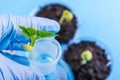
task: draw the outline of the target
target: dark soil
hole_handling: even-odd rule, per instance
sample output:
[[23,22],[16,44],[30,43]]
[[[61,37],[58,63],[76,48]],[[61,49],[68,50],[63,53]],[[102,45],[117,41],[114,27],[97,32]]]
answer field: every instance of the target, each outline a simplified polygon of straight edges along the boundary
[[[108,76],[110,72],[111,68],[111,67],[110,63],[108,66],[108,64],[110,61],[107,56],[104,49],[101,49],[97,44],[96,46],[95,42],[83,41],[77,44],[74,44],[70,46],[69,46],[68,50],[64,53],[64,57],[65,61],[69,64],[73,71],[75,75],[75,80],[105,80]],[[81,60],[82,60],[80,56],[81,54],[84,50],[90,50],[92,52],[93,56],[92,60],[90,61],[86,64],[85,65],[81,64]]]
[[[72,39],[74,37],[77,26],[77,21],[75,16],[73,13],[74,16],[72,21],[70,22],[66,22],[65,20],[61,26],[61,29],[59,33],[57,34],[60,35],[55,38],[61,43],[68,43],[70,39]],[[42,8],[36,15],[36,16],[49,18],[52,19],[59,21],[60,18],[62,14],[63,10],[65,10],[66,9],[70,11],[71,10],[62,5],[56,4],[51,4],[53,5],[48,5]]]

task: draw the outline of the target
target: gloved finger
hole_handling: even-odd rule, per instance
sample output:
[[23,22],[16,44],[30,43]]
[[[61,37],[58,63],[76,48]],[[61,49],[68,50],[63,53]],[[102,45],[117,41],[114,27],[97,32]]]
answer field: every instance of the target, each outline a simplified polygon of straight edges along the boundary
[[25,38],[23,35],[22,37],[22,33],[21,30],[17,27],[20,25],[28,27],[32,27],[36,29],[41,30],[49,31],[55,33],[57,33],[60,29],[60,28],[59,24],[55,21],[50,19],[38,17],[26,17],[14,16],[10,16],[11,21],[13,25],[14,26],[15,26],[17,30],[16,31],[16,35],[13,40],[12,38],[12,40],[20,41],[18,42],[23,42],[28,41],[28,38]]
[[[54,20],[45,18],[33,17],[31,18],[32,24],[31,26],[32,26],[36,29],[44,30],[47,31],[51,32],[56,33],[60,30],[60,27],[58,23]],[[37,20],[37,21],[36,22],[36,20]]]
[[8,46],[7,50],[20,50],[24,51],[23,46],[23,45],[28,43],[23,42],[11,42]]
[[23,56],[19,56],[14,54],[9,54],[13,51],[7,51],[3,50],[2,53],[0,50],[0,53],[7,57],[8,58],[12,59],[13,60],[18,63],[28,66],[29,66],[30,63],[29,62],[28,58]]
[[[12,23],[13,23],[14,26],[15,24],[16,30],[18,26],[21,25],[28,27],[34,27],[35,29],[49,31],[55,33],[59,31],[60,30],[60,26],[59,25],[56,21],[45,18],[35,17],[25,17],[15,16],[11,16],[11,18],[10,18]],[[18,29],[16,32],[16,36],[14,38],[12,41],[13,45],[12,43],[12,47],[11,45],[12,48],[9,47],[9,49],[23,50],[22,49],[22,45],[24,44],[19,43],[21,44],[17,43],[16,42],[15,44],[13,40],[15,40],[21,42],[29,41],[27,37],[26,39],[24,36],[22,38],[22,34],[19,28]]]
[[0,79],[7,80],[45,80],[43,75],[41,73],[34,70],[29,67],[25,66],[15,62],[10,59],[7,58],[0,53],[0,62],[1,60],[0,65]]
[[16,27],[16,30],[19,25],[20,25],[28,27],[34,27],[36,29],[48,31],[56,33],[60,30],[60,25],[54,20],[40,17],[27,17],[23,16],[25,17],[21,16],[14,16],[10,15],[10,22],[14,25],[12,26]]

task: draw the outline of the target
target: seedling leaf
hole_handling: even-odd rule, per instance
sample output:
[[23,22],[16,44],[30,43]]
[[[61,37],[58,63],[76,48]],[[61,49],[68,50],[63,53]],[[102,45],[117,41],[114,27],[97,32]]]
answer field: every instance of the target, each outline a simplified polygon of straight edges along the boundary
[[26,28],[23,26],[19,26],[22,31],[22,32],[25,37],[32,38],[33,35],[36,35],[36,32],[34,28]]
[[56,34],[49,32],[41,30],[37,30],[37,38],[35,39],[39,39],[44,38],[58,36]]

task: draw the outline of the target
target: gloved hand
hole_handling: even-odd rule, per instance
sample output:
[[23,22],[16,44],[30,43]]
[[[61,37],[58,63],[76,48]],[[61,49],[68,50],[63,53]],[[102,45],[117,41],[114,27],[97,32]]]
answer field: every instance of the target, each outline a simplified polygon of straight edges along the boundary
[[[23,50],[22,45],[28,43],[29,40],[23,36],[21,30],[17,27],[20,25],[30,27],[35,27],[33,28],[38,29],[48,31],[55,33],[59,31],[60,28],[58,23],[56,21],[43,18],[33,17],[24,17],[16,16],[4,15],[0,15],[0,50],[19,50]],[[28,67],[20,64],[16,62],[13,61],[13,60],[21,61],[24,65],[24,61],[25,63],[27,59],[23,57],[15,56],[5,53],[4,53],[1,51],[0,52],[0,80],[42,80],[45,78],[39,73],[41,72],[34,71]],[[3,55],[7,56],[8,58],[4,57]],[[11,60],[12,59],[14,59],[12,60]],[[11,58],[10,60],[9,57],[10,59]]]

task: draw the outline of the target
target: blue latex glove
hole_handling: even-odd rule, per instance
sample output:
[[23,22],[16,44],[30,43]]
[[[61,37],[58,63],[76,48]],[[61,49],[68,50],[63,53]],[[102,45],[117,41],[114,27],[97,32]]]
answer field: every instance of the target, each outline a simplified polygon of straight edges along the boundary
[[[22,45],[28,43],[29,40],[23,36],[21,30],[17,27],[20,25],[26,26],[29,27],[35,27],[33,28],[38,29],[48,31],[55,33],[59,31],[60,28],[58,23],[56,21],[47,19],[46,18],[30,17],[11,16],[9,15],[0,15],[0,50],[23,50]],[[34,71],[30,68],[26,66],[19,64],[20,63],[25,64],[26,64],[27,59],[25,57],[21,57],[4,53],[1,51],[0,52],[0,80],[42,80],[45,78],[39,73],[41,72]],[[16,60],[14,61],[12,60]],[[16,61],[17,61],[16,63],[15,61]],[[6,58],[7,57],[9,58]],[[18,63],[17,62],[20,62]]]
[[33,28],[38,29],[48,31],[55,33],[59,31],[60,28],[58,23],[56,21],[47,19],[46,18],[30,17],[23,17],[15,16],[1,15],[0,18],[0,50],[7,50],[5,49],[10,50],[8,49],[13,50],[17,50],[15,49],[19,50],[23,49],[22,46],[23,44],[28,43],[29,40],[23,36],[21,31],[19,27],[18,26],[20,25],[28,27],[35,27]]

